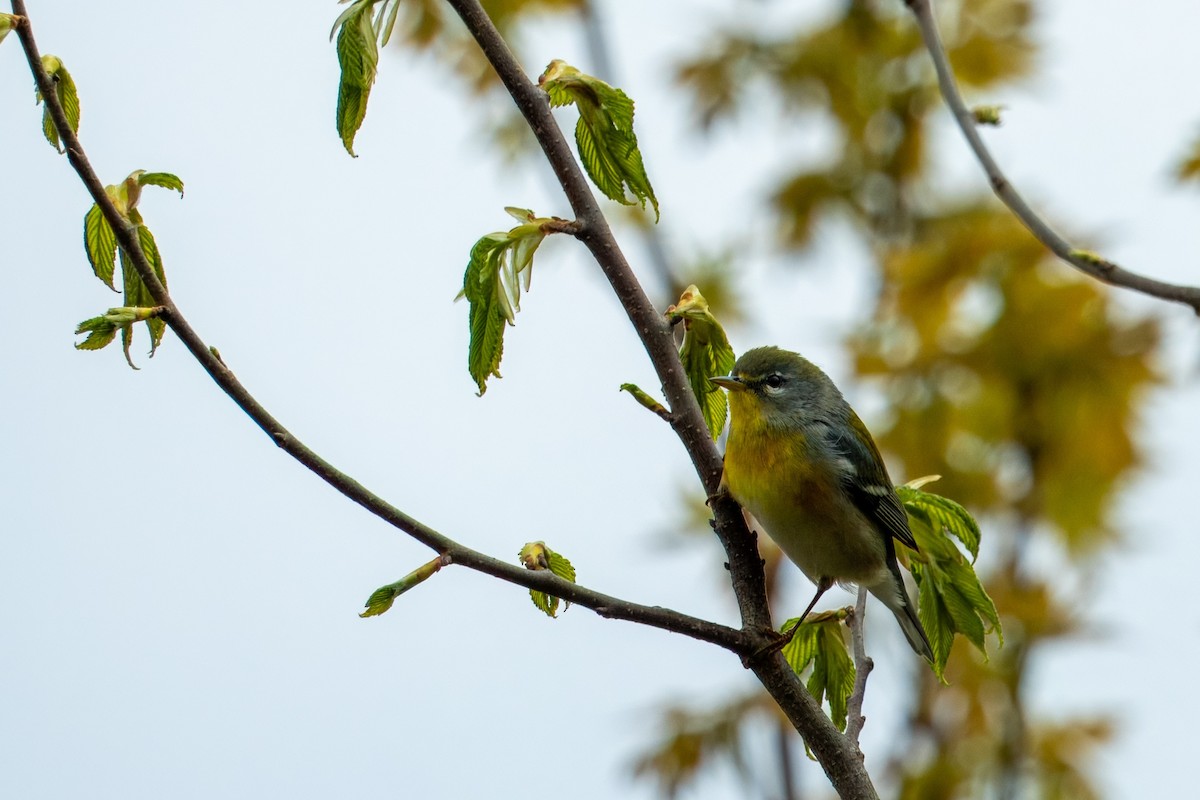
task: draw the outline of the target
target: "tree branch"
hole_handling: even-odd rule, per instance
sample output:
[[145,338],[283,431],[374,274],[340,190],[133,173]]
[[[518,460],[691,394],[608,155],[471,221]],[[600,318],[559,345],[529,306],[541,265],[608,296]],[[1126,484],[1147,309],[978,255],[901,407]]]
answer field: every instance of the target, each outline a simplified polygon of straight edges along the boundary
[[1089,251],[1071,245],[1034,211],[1006,178],[980,136],[973,116],[961,97],[933,16],[931,0],[903,0],[914,15],[923,40],[932,58],[941,93],[975,156],[983,168],[995,193],[1029,231],[1059,258],[1086,274],[1104,283],[1129,289],[1157,298],[1187,305],[1200,316],[1200,288],[1166,283],[1131,272]]
[[[714,529],[727,554],[732,583],[745,633],[766,645],[776,637],[770,622],[762,560],[737,503],[719,488],[723,465],[686,378],[669,326],[649,301],[615,239],[566,140],[553,117],[546,94],[531,81],[477,0],[447,0],[476,40],[529,125],[561,185],[582,230],[576,235],[592,254],[614,290],[654,366],[671,409],[671,424],[684,446],[709,497],[715,520]],[[838,793],[845,798],[873,798],[877,796],[855,746],[838,731],[809,694],[778,651],[771,657],[756,660],[749,666],[811,748]]]
[[[281,425],[247,390],[212,349],[206,345],[184,317],[146,259],[131,225],[117,210],[90,163],[76,134],[69,126],[50,77],[43,67],[23,0],[12,0],[13,12],[21,18],[16,30],[36,83],[56,125],[68,159],[113,230],[117,240],[161,309],[161,317],[217,385],[282,449],[347,498],[457,564],[526,588],[538,590],[593,610],[604,617],[634,622],[678,633],[723,647],[744,656],[761,645],[745,632],[663,608],[642,605],[615,598],[559,578],[546,571],[531,571],[466,547],[414,519],[370,491],[320,457]],[[564,223],[564,230],[571,230],[570,223]]]

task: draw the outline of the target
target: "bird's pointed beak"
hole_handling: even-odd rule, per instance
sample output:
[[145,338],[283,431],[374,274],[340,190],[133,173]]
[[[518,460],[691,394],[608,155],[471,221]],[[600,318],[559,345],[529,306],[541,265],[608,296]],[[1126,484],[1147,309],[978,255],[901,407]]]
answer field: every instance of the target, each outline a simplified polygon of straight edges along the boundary
[[728,376],[716,376],[708,378],[710,381],[730,391],[744,391],[747,387],[741,378],[732,375]]

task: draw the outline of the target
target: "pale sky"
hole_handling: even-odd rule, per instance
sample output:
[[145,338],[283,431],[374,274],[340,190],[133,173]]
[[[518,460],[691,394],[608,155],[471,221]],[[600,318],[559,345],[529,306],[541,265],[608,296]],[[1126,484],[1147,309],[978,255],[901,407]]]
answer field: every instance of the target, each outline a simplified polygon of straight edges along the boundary
[[[0,146],[6,167],[0,202],[8,296],[0,425],[0,636],[0,796],[19,798],[465,796],[521,798],[553,788],[579,799],[652,796],[651,784],[629,782],[627,764],[648,741],[662,700],[715,700],[752,683],[734,656],[690,640],[572,610],[554,622],[535,611],[525,591],[459,568],[444,570],[376,620],[356,616],[369,593],[428,560],[433,554],[343,499],[276,449],[197,367],[170,334],[153,361],[135,341],[140,373],[127,369],[117,347],[95,354],[72,349],[74,324],[120,302],[90,274],[80,231],[90,201],[65,161],[45,143],[20,45],[12,36],[0,46]],[[568,216],[544,174],[504,170],[477,137],[478,109],[431,59],[386,52],[353,161],[333,131],[338,64],[327,36],[335,3],[98,3],[29,1],[39,45],[70,68],[82,97],[81,140],[105,183],[138,169],[178,173],[187,197],[149,188],[140,207],[161,248],[175,302],[255,395],[300,438],[377,493],[443,533],[493,555],[514,559],[522,543],[541,538],[573,559],[582,583],[610,594],[734,623],[716,542],[681,553],[660,547],[692,472],[668,428],[616,390],[626,380],[655,390],[654,374],[598,269],[567,239],[545,244],[497,380],[481,400],[466,372],[467,307],[453,302],[474,239],[511,224],[503,205]],[[1200,192],[1173,188],[1168,171],[1200,125],[1195,96],[1200,8],[1188,0],[1164,0],[1135,13],[1124,2],[1041,2],[1042,67],[1033,85],[989,99],[1008,105],[1005,126],[986,134],[1006,172],[1036,206],[1121,264],[1167,280],[1197,284]],[[1163,366],[1173,382],[1149,403],[1143,431],[1151,462],[1120,505],[1128,544],[1095,566],[1088,638],[1041,651],[1032,668],[1031,705],[1042,718],[1107,711],[1120,718],[1120,737],[1095,763],[1110,796],[1168,796],[1189,785],[1200,696],[1178,670],[1200,657],[1200,615],[1189,593],[1200,548],[1195,512],[1198,322],[1187,310],[1122,294],[1123,308],[1160,315],[1169,341]],[[684,135],[666,67],[728,2],[607,2],[623,87],[637,101],[639,134],[669,240],[683,251],[754,226],[752,201],[774,165],[820,143],[818,137],[748,120],[722,129],[713,148]],[[850,372],[840,342],[869,296],[858,252],[830,228],[798,270],[750,262],[747,295],[757,321],[732,333],[736,351],[769,342],[804,351],[840,380]],[[902,671],[918,667],[895,630],[877,625],[864,745],[870,766],[885,759]],[[525,65],[533,77],[555,56],[587,69],[585,45],[552,25],[530,38]],[[947,181],[969,188],[985,184],[947,118],[939,133]],[[732,797],[737,784],[720,771],[689,797]],[[626,232],[626,252],[644,275],[645,255]],[[788,597],[802,604],[812,590],[796,575]],[[843,384],[849,398],[870,408],[869,389]],[[803,766],[803,785],[826,786],[815,765]]]

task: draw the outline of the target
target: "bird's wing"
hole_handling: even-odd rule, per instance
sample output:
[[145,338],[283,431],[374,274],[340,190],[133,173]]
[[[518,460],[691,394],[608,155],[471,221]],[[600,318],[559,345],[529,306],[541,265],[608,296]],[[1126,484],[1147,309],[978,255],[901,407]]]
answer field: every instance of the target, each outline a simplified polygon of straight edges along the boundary
[[851,408],[847,422],[857,435],[853,437],[844,436],[831,443],[836,451],[845,459],[849,468],[843,471],[843,482],[855,504],[869,519],[878,524],[880,529],[915,551],[919,549],[910,529],[906,514],[887,473],[881,456],[869,432]]

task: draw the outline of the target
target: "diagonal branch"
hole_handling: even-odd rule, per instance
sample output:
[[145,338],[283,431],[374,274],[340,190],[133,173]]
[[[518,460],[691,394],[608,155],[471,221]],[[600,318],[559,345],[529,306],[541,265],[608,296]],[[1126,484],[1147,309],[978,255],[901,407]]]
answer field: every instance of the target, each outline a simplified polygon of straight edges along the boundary
[[31,70],[65,146],[68,159],[114,231],[118,241],[162,311],[160,315],[217,385],[282,449],[347,498],[457,564],[527,588],[541,591],[593,610],[603,617],[628,621],[679,633],[723,647],[743,656],[753,652],[761,645],[745,632],[663,608],[642,605],[615,598],[559,578],[546,571],[530,571],[466,547],[405,514],[320,457],[280,424],[247,390],[212,349],[205,344],[179,310],[145,258],[131,225],[117,210],[92,167],[75,132],[69,126],[50,77],[43,68],[23,0],[12,0],[13,11],[19,18],[16,28]]
[[1129,289],[1161,299],[1188,305],[1200,316],[1200,288],[1167,283],[1131,272],[1089,251],[1074,247],[1034,211],[1006,178],[980,136],[973,116],[961,97],[933,16],[932,0],[904,0],[916,19],[923,40],[932,58],[941,92],[970,148],[985,171],[994,192],[1035,237],[1058,257],[1084,273],[1102,282]]
[[[559,181],[581,228],[576,237],[588,248],[609,281],[655,367],[671,409],[671,423],[689,455],[709,498],[716,522],[714,528],[725,550],[744,631],[765,644],[777,639],[771,627],[761,556],[736,502],[719,488],[723,464],[686,378],[668,324],[649,301],[615,239],[568,144],[550,110],[548,98],[529,78],[477,0],[447,0],[472,34],[529,125]],[[876,793],[856,748],[827,718],[778,651],[769,658],[753,659],[750,668],[804,738],[841,797],[874,798]]]

